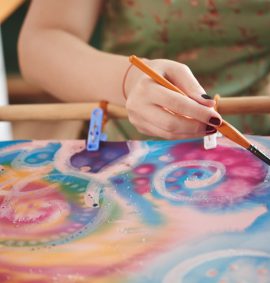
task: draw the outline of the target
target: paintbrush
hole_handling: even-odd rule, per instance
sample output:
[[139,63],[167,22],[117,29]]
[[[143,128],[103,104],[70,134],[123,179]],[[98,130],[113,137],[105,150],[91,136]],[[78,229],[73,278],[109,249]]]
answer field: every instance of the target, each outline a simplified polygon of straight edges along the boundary
[[[253,145],[251,143],[248,139],[230,124],[223,120],[221,125],[216,129],[229,139],[233,141],[239,145],[243,147],[270,166],[270,158],[268,157],[262,152]],[[155,81],[161,85],[169,89],[177,92],[185,96],[188,96],[184,92],[170,82],[166,79],[157,73],[147,65],[140,59],[134,55],[129,57],[130,62],[139,69],[150,77]]]

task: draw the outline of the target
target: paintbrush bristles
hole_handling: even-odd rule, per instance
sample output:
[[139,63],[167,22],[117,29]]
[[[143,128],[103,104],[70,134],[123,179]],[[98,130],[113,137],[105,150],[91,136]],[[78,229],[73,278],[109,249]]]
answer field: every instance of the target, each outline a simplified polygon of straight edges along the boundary
[[270,158],[268,157],[262,152],[255,147],[255,146],[252,145],[247,149],[257,157],[263,161],[270,166]]

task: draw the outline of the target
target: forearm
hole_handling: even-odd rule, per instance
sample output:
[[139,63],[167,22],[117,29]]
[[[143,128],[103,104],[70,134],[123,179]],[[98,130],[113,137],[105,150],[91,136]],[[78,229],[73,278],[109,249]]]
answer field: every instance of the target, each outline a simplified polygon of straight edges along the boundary
[[64,101],[94,101],[107,100],[113,103],[123,105],[125,101],[122,94],[122,82],[124,74],[129,65],[127,57],[105,53],[97,50],[90,46],[79,38],[61,29],[45,29],[32,32],[24,33],[19,43],[20,63],[23,75],[26,79]]

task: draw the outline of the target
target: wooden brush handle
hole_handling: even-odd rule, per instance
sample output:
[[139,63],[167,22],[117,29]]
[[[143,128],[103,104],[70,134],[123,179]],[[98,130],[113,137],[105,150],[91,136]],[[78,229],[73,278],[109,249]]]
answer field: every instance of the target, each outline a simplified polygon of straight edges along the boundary
[[247,149],[249,148],[251,144],[245,136],[230,124],[227,121],[223,120],[222,125],[217,128],[219,132],[223,134],[226,137],[243,147]]
[[187,95],[184,92],[174,85],[169,81],[167,79],[160,75],[151,68],[135,55],[133,55],[129,57],[130,62],[138,68],[144,73],[146,74],[155,81],[161,85],[169,89],[177,92],[185,96]]

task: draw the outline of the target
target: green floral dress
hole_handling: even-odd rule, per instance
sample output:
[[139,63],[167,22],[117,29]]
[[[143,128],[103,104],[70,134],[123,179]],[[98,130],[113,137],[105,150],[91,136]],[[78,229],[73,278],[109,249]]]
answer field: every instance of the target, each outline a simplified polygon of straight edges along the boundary
[[[270,95],[264,89],[269,81],[268,76],[270,68],[270,0],[173,0],[109,0],[105,2],[103,13],[104,21],[101,45],[101,49],[107,52],[128,55],[135,54],[139,56],[150,58],[165,58],[175,60],[188,65],[203,87],[207,90],[208,94],[213,95],[217,93],[223,96],[258,95]],[[243,115],[239,117],[225,117],[241,130],[261,134],[270,134],[270,119],[265,115]]]

